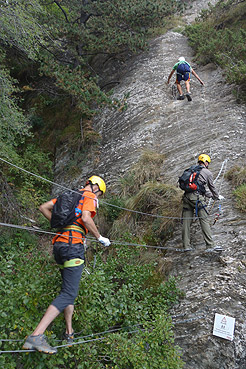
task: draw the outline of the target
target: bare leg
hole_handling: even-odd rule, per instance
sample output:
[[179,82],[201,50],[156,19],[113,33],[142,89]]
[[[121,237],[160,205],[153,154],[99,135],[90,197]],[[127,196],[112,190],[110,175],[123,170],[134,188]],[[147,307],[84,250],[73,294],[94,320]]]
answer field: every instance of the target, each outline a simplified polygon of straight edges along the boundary
[[68,305],[64,310],[64,315],[66,323],[66,332],[67,334],[71,334],[73,333],[72,324],[72,318],[74,309],[74,305]]
[[186,87],[187,93],[190,93],[190,85],[189,81],[185,81],[185,85]]
[[60,313],[58,309],[55,306],[51,305],[50,305],[46,311],[43,317],[38,325],[32,334],[33,335],[38,335],[43,334],[49,325]]
[[177,83],[177,88],[180,95],[182,95],[182,89],[180,83]]

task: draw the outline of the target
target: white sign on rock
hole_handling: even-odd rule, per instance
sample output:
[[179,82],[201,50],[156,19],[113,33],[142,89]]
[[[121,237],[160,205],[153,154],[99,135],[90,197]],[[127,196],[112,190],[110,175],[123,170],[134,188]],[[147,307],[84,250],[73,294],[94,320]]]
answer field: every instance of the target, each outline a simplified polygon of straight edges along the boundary
[[232,341],[233,339],[235,323],[235,318],[219,314],[216,313],[215,316],[214,322],[213,335]]

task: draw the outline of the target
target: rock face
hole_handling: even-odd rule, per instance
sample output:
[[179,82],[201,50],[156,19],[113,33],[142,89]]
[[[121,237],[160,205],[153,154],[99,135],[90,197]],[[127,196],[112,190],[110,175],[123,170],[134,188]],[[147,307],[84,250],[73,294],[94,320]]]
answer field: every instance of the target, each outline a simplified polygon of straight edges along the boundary
[[[176,343],[181,347],[183,358],[186,363],[185,369],[246,369],[245,317],[246,319],[245,288],[246,259],[244,252],[246,244],[245,217],[235,209],[230,185],[224,178],[224,171],[236,164],[245,164],[245,106],[237,106],[231,92],[231,87],[225,84],[222,71],[211,65],[199,68],[192,63],[192,51],[183,35],[172,31],[152,41],[148,52],[137,57],[126,67],[125,76],[121,83],[115,90],[115,98],[129,93],[128,108],[123,112],[106,110],[95,120],[95,128],[102,133],[102,152],[98,170],[106,178],[113,182],[138,160],[141,150],[146,148],[163,153],[168,157],[162,170],[163,180],[175,184],[183,169],[196,162],[198,154],[205,152],[212,156],[211,170],[217,178],[216,184],[221,193],[226,199],[222,204],[222,214],[212,229],[216,244],[225,247],[220,255],[206,254],[198,221],[193,224],[192,231],[194,252],[183,254],[169,250],[164,257],[169,261],[170,274],[180,277],[179,286],[185,295],[181,302],[172,310]],[[191,84],[192,102],[174,100],[172,94],[173,76],[170,86],[166,85],[167,78],[177,58],[182,55],[189,61],[205,84],[203,88],[193,75]],[[215,312],[236,318],[234,341],[229,341],[212,335]],[[177,248],[181,240],[181,225],[166,246]],[[216,202],[211,212],[213,218],[218,209]],[[186,15],[189,22],[194,13]]]
[[[205,152],[213,158],[210,168],[214,175],[217,187],[225,199],[222,203],[222,214],[212,228],[216,245],[221,245],[225,249],[220,255],[203,253],[205,248],[198,221],[194,222],[192,229],[192,241],[195,251],[184,254],[170,250],[163,257],[169,265],[169,274],[179,277],[179,286],[185,295],[178,306],[174,307],[172,312],[176,342],[181,348],[186,369],[246,369],[246,303],[245,299],[246,267],[245,249],[246,245],[246,217],[237,211],[234,205],[232,189],[224,177],[224,172],[236,164],[245,165],[246,148],[245,117],[245,106],[237,105],[231,91],[231,86],[225,84],[223,72],[212,65],[198,68],[192,61],[193,53],[184,36],[176,32],[171,31],[151,42],[149,51],[136,57],[124,66],[122,72],[124,77],[115,90],[114,97],[121,97],[125,94],[130,94],[127,101],[128,109],[122,112],[105,109],[95,121],[93,126],[102,134],[101,157],[96,173],[105,177],[108,183],[113,183],[137,161],[143,149],[146,148],[166,154],[166,160],[162,172],[163,181],[175,184],[185,168],[195,163],[199,154]],[[176,101],[172,95],[172,86],[175,80],[174,75],[169,86],[166,83],[169,74],[179,56],[184,56],[205,83],[203,88],[193,75],[191,85],[192,101]],[[212,335],[215,312],[236,318],[234,341],[232,342]],[[197,1],[186,16],[187,23],[195,19],[196,12],[206,5],[206,1]],[[182,226],[178,226],[172,239],[166,245],[172,249],[180,246]],[[219,205],[210,203],[212,223]]]

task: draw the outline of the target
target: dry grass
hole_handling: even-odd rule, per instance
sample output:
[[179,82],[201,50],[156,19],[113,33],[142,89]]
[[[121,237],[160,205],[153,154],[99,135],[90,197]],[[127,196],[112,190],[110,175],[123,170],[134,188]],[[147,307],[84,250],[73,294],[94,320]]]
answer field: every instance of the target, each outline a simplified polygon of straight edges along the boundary
[[245,183],[239,186],[238,186],[234,192],[234,194],[236,197],[237,208],[241,210],[242,212],[246,212],[246,185]]
[[133,167],[131,171],[131,172],[135,173],[135,177],[137,182],[141,184],[158,179],[159,175],[160,175],[161,167],[164,163],[165,159],[165,155],[152,151],[148,150],[144,150],[139,160]]
[[127,208],[138,211],[146,213],[156,214],[169,217],[176,216],[180,206],[181,192],[174,186],[157,182],[148,182],[144,184],[136,195],[128,200],[126,204]]
[[230,180],[232,182],[232,186],[235,187],[237,187],[243,184],[246,184],[246,167],[234,166],[226,173],[226,178]]
[[111,232],[111,236],[118,239],[121,238],[127,239],[132,241],[137,240],[141,240],[147,244],[163,244],[172,234],[177,219],[180,215],[182,207],[181,200],[182,192],[176,187],[166,184],[160,182],[160,174],[166,157],[162,154],[148,150],[144,150],[138,162],[132,167],[127,176],[121,178],[120,183],[121,190],[119,195],[125,199],[125,208],[132,210],[134,212],[125,211],[114,223]]
[[[170,185],[157,182],[146,182],[141,188],[136,195],[130,198],[126,203],[126,208],[139,212],[140,213],[128,212],[124,212],[121,218],[115,222],[112,231],[115,236],[122,234],[127,230],[135,236],[144,238],[143,239],[148,243],[154,244],[159,241],[163,242],[169,238],[176,221],[173,217],[179,217],[182,208],[181,201],[181,197],[182,193],[176,188]],[[157,217],[146,215],[146,213],[160,216]]]
[[165,160],[165,155],[152,151],[148,150],[144,150],[141,155],[139,161],[132,167],[127,176],[120,179],[118,185],[121,189],[119,194],[124,197],[127,196],[132,195],[137,193],[141,187],[143,185],[147,182],[154,182],[158,180],[160,176],[161,170]]
[[242,212],[246,212],[246,167],[234,166],[226,173],[226,178],[230,180],[234,189],[233,194],[235,195],[236,199],[236,204],[237,208],[241,210]]

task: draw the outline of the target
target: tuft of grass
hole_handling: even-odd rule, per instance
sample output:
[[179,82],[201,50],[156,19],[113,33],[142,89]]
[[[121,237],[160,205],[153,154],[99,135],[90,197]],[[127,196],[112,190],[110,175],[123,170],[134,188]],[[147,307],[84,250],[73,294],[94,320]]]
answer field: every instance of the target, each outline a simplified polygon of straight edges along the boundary
[[[139,242],[147,244],[154,245],[161,243],[165,243],[171,236],[178,217],[181,212],[181,198],[182,194],[180,190],[171,185],[162,183],[160,181],[161,170],[164,164],[165,155],[149,150],[144,150],[139,160],[130,170],[127,176],[123,177],[117,185],[117,190],[120,186],[120,192],[118,196],[124,199],[125,203],[124,207],[134,212],[124,211],[114,221],[112,226],[111,233],[112,238],[128,240],[132,242]],[[152,218],[145,214],[152,214]]]
[[243,184],[238,187],[237,187],[235,191],[233,192],[236,197],[237,208],[243,212],[246,212],[246,184]]
[[149,182],[154,182],[159,180],[161,169],[164,163],[165,159],[165,155],[149,150],[143,150],[139,160],[136,164],[132,167],[127,176],[125,176],[119,180],[117,187],[120,187],[120,191],[119,195],[124,197],[136,194],[144,183]]
[[232,186],[235,187],[241,186],[242,184],[246,184],[246,167],[234,166],[226,173],[226,178],[230,180],[232,182]]
[[239,103],[246,100],[246,80],[245,76],[246,68],[246,50],[245,46],[246,26],[245,18],[246,12],[246,3],[235,0],[229,0],[227,1],[220,1],[214,6],[209,5],[209,9],[202,11],[194,24],[186,26],[185,33],[189,39],[190,45],[194,48],[196,61],[201,64],[214,63],[224,69],[226,81],[233,85],[232,89]]
[[147,182],[142,186],[137,195],[133,197],[126,202],[126,206],[131,209],[134,209],[142,212],[149,213],[166,215],[167,214],[171,216],[176,214],[178,202],[180,201],[180,191],[177,190],[177,188],[171,185],[157,182]]
[[[157,182],[146,182],[141,188],[136,195],[130,198],[126,203],[126,207],[131,210],[137,211],[139,213],[129,212],[124,212],[122,216],[114,224],[112,232],[116,236],[120,236],[127,228],[134,236],[141,237],[146,243],[155,244],[160,242],[164,242],[169,238],[173,231],[174,226],[176,222],[176,217],[181,213],[181,192],[175,187],[170,185]],[[144,213],[156,215],[161,217],[153,217],[150,222],[150,215],[145,215]]]
[[236,198],[236,204],[237,208],[241,210],[242,212],[246,212],[246,167],[234,166],[226,173],[225,177],[229,180],[231,181],[232,185],[235,189],[234,189],[233,193]]

